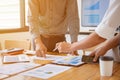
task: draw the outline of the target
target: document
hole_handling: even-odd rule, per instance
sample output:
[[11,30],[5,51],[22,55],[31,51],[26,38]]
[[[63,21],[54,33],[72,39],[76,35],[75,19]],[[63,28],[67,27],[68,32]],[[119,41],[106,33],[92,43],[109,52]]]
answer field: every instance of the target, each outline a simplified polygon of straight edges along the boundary
[[12,75],[25,71],[35,68],[42,65],[39,64],[31,63],[16,63],[12,64],[4,65],[0,66],[0,74]]
[[47,64],[47,65],[34,69],[20,74],[23,75],[28,76],[35,77],[43,79],[47,79],[54,76],[67,70],[71,68],[72,67],[65,66],[55,65],[51,64]]
[[82,62],[82,56],[67,56],[60,59],[56,59],[58,60],[53,61],[53,63],[63,65],[74,66],[78,66],[84,64],[84,62]]
[[3,56],[3,63],[8,63],[21,62],[26,62],[30,61],[29,57],[26,55],[11,55],[13,56],[10,55],[8,56]]
[[57,60],[63,58],[65,56],[61,56],[51,55],[46,55],[46,58],[42,57],[33,56],[32,59],[36,59],[45,60]]
[[10,75],[0,74],[0,80],[8,77]]

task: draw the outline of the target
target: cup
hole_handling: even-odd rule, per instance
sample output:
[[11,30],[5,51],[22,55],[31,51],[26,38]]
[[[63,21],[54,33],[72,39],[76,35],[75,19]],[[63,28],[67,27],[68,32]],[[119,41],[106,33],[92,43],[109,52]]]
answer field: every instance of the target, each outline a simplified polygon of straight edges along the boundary
[[113,58],[109,56],[101,56],[99,59],[100,64],[99,62],[100,66],[100,75],[103,76],[112,76],[113,68]]

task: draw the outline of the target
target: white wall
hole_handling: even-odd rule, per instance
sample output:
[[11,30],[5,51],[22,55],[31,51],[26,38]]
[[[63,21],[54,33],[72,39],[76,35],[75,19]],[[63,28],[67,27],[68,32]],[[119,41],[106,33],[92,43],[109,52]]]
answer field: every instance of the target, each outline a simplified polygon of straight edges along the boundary
[[16,32],[18,33],[12,33],[0,34],[0,49],[4,49],[4,40],[27,40],[31,39],[31,37],[29,33],[30,32],[18,32],[20,33]]

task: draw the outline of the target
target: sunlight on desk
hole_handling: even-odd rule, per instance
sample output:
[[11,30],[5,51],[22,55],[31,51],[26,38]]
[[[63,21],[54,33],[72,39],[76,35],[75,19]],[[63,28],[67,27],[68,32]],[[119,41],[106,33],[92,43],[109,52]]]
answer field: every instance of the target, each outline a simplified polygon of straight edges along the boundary
[[[120,63],[114,62],[114,64],[113,75],[110,77],[104,77],[100,76],[99,68],[99,64],[98,63],[94,64],[86,64],[76,67],[69,66],[71,67],[72,67],[72,68],[56,75],[47,79],[48,80],[120,80]],[[36,77],[27,76],[19,74],[14,75],[10,76],[7,78],[2,80],[44,80]],[[35,62],[40,64],[45,62],[42,60],[38,62]],[[0,63],[1,63],[2,60],[0,56]],[[48,63],[46,62],[44,63],[48,64],[49,62]],[[42,64],[43,67],[45,64]],[[5,65],[4,64],[1,64],[1,65]],[[5,64],[6,65],[7,65],[9,64]],[[32,57],[31,55],[30,57]]]

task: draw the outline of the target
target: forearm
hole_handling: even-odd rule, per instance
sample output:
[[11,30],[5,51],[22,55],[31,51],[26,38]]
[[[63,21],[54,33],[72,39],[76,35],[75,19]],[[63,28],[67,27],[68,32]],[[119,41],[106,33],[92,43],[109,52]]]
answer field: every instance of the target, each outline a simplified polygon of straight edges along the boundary
[[38,37],[34,38],[35,45],[36,44],[43,44],[41,39],[39,35]]
[[108,50],[115,47],[120,44],[120,34],[117,34],[115,37],[105,42],[105,44],[103,46],[105,50]]
[[98,36],[95,32],[91,34],[86,38],[78,42],[73,43],[71,46],[72,50],[76,50],[89,48],[99,44],[100,43],[105,42],[103,41],[107,40],[99,36]]

